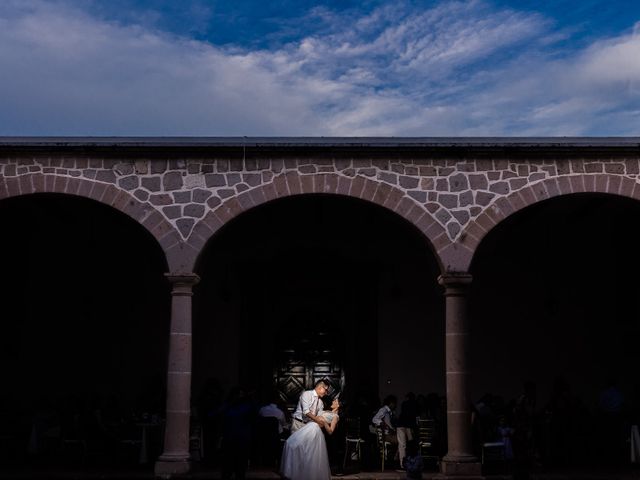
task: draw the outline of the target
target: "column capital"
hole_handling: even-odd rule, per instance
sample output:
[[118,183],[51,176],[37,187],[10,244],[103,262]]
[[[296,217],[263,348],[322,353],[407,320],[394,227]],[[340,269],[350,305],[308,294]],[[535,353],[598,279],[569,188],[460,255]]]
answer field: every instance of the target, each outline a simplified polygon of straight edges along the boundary
[[167,279],[174,287],[178,286],[185,287],[191,287],[195,285],[200,281],[200,277],[194,273],[178,273],[170,272],[164,274]]
[[469,286],[472,282],[472,275],[468,273],[464,272],[449,272],[443,274],[438,277],[438,283],[447,289],[452,288],[464,288]]

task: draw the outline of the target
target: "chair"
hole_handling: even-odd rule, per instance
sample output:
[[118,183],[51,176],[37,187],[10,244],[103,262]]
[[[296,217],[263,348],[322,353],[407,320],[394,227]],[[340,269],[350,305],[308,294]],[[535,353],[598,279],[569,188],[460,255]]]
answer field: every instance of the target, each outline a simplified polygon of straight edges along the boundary
[[62,453],[67,454],[73,452],[77,452],[81,460],[85,462],[87,450],[87,443],[84,437],[80,423],[80,414],[72,414],[64,417],[61,425]]
[[191,459],[197,461],[201,461],[204,457],[204,440],[203,429],[201,423],[192,417],[190,424],[189,449]]
[[18,451],[20,443],[18,439],[17,430],[15,426],[17,415],[8,412],[4,413],[0,413],[0,465],[6,465],[11,461],[15,461],[18,456]]
[[481,464],[484,470],[488,464],[489,465],[501,466],[500,470],[504,471],[506,468],[505,442],[501,441],[495,441],[491,442],[483,442],[481,450]]
[[385,461],[388,460],[388,456],[390,448],[392,445],[392,443],[385,439],[384,431],[380,426],[375,428],[377,440],[381,461],[381,471],[385,472],[384,471],[385,465]]
[[438,465],[440,461],[440,456],[438,455],[436,441],[437,443],[437,432],[435,420],[431,419],[418,419],[418,443],[420,454],[423,458],[425,462],[430,461],[434,461]]
[[360,418],[345,418],[345,453],[343,463],[343,469],[347,468],[346,467],[347,460],[350,454],[350,447],[354,447],[350,455],[357,455],[358,461],[361,461],[362,455],[361,444],[366,442],[361,438],[360,423]]
[[279,431],[279,422],[277,418],[273,417],[265,417],[259,416],[256,421],[256,427],[255,446],[258,463],[263,466],[273,467],[277,466],[280,458],[281,448],[282,444]]
[[118,462],[133,463],[140,463],[140,461],[142,450],[142,438],[139,427],[134,423],[128,423],[123,425],[122,425],[118,434],[118,442],[116,455]]

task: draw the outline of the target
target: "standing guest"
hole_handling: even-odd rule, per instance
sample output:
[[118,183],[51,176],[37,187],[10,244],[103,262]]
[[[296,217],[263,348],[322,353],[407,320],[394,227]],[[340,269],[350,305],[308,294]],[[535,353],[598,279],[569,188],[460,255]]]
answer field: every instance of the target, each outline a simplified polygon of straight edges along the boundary
[[233,474],[238,479],[244,479],[248,465],[251,442],[251,426],[255,413],[252,405],[244,390],[238,386],[231,390],[227,404],[223,410],[222,417],[222,479],[231,479]]
[[224,402],[224,391],[218,379],[214,378],[208,378],[204,386],[197,399],[197,415],[202,424],[203,436],[208,440],[203,443],[204,453],[202,461],[206,463],[211,462],[215,456],[215,450],[221,435],[220,413]]
[[549,433],[546,446],[547,460],[552,461],[554,465],[563,465],[567,463],[570,457],[571,446],[574,440],[572,437],[572,419],[573,401],[569,385],[567,381],[561,377],[557,377],[554,381],[552,396],[544,411],[547,420],[546,425]]
[[617,415],[621,413],[624,401],[624,397],[621,391],[618,387],[617,382],[614,378],[609,378],[605,389],[600,393],[599,400],[599,407],[602,412],[608,415]]
[[610,378],[605,389],[600,393],[598,405],[601,419],[600,437],[604,442],[603,455],[605,459],[611,462],[618,463],[622,461],[626,453],[625,442],[627,435],[623,417],[624,397],[614,378]]
[[422,419],[433,418],[430,415],[427,399],[423,394],[418,394],[416,398],[416,402],[418,410],[418,417]]
[[530,470],[534,455],[534,439],[533,435],[534,417],[536,409],[536,385],[532,382],[525,382],[523,392],[516,401],[513,411],[514,432],[512,436],[512,445],[514,457],[514,480],[526,480],[530,478]]
[[513,454],[512,437],[514,433],[514,429],[508,425],[506,417],[504,415],[499,418],[499,423],[497,428],[497,432],[500,438],[504,445],[504,453],[505,459],[509,462],[513,460],[514,455]]
[[415,395],[412,391],[406,394],[405,399],[402,403],[396,426],[398,446],[398,452],[401,465],[406,453],[407,442],[413,440],[413,432],[417,427],[416,419],[418,415],[418,410]]

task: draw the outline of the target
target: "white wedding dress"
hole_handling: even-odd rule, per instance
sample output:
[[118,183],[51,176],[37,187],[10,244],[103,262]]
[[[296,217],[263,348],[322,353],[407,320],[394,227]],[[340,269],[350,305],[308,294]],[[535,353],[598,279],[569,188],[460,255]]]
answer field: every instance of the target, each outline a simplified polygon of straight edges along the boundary
[[[325,439],[321,426],[314,422],[310,422],[291,435],[285,443],[281,463],[281,472],[284,477],[290,480],[331,480],[331,474]],[[329,424],[332,420],[335,414],[323,411],[322,415]]]

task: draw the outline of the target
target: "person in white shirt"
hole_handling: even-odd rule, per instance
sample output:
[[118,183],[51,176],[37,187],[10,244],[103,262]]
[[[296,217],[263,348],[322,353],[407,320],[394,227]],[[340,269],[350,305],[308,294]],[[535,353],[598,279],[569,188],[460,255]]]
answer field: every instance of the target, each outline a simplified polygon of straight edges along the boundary
[[330,434],[334,432],[339,419],[339,410],[341,405],[337,397],[332,402],[329,411],[319,412],[317,416],[324,420],[323,428],[316,421],[310,420],[290,436],[285,443],[281,460],[281,476],[289,480],[331,480],[331,473],[325,437],[324,433]]
[[324,427],[326,422],[321,415],[324,408],[322,399],[326,394],[328,390],[328,385],[322,380],[316,382],[313,390],[304,391],[300,396],[297,406],[293,414],[291,432],[293,433],[301,428],[310,421],[316,422],[320,427]]
[[396,432],[396,430],[393,419],[393,411],[395,410],[397,403],[397,397],[393,395],[389,395],[385,399],[382,407],[380,408],[371,421],[374,426],[382,429],[385,440],[394,444],[398,443]]
[[258,413],[260,417],[275,417],[278,421],[278,431],[281,436],[283,431],[289,427],[286,417],[283,411],[277,406],[276,400],[275,398],[270,401],[272,402],[266,405],[261,408]]

